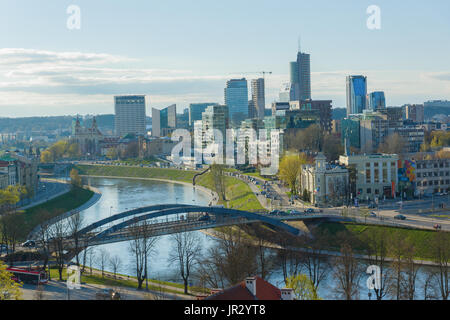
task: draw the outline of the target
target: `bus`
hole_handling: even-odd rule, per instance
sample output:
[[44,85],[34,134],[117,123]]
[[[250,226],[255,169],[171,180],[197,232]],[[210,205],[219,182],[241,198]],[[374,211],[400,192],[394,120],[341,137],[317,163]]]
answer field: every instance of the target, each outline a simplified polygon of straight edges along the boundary
[[47,274],[45,271],[36,269],[30,269],[15,267],[10,267],[5,270],[13,274],[13,279],[17,282],[22,282],[28,284],[35,284],[35,285],[48,283],[48,279]]

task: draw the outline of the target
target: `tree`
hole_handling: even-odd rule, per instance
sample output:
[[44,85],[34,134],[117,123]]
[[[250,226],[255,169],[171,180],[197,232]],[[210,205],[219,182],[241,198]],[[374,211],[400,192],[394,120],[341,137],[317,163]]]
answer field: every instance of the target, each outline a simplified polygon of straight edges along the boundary
[[109,254],[107,250],[103,248],[101,248],[99,254],[99,259],[101,269],[102,277],[104,277],[104,271],[107,261],[108,263],[109,258]]
[[361,272],[356,259],[353,253],[353,250],[350,244],[350,241],[347,240],[341,245],[340,254],[336,259],[336,266],[334,274],[336,279],[338,280],[337,283],[336,292],[346,300],[352,300],[359,297],[359,283]]
[[109,259],[109,262],[112,270],[113,270],[114,278],[115,280],[117,272],[121,269],[122,263],[122,262],[119,256],[115,255]]
[[212,164],[210,168],[210,171],[213,178],[214,188],[214,189],[217,193],[219,196],[220,200],[225,201],[226,201],[226,185],[225,180],[224,169],[223,165],[216,164]]
[[333,161],[338,160],[340,155],[344,154],[344,148],[341,142],[341,139],[339,135],[335,134],[326,134],[324,135],[323,146],[323,152],[326,157],[329,161]]
[[319,233],[315,235],[314,239],[308,238],[304,241],[308,250],[303,254],[302,261],[302,265],[306,270],[310,280],[316,292],[318,291],[319,286],[326,278],[329,267],[328,261],[324,258],[323,253],[323,249],[326,245],[327,239],[327,233]]
[[283,157],[280,163],[279,168],[279,172],[281,180],[288,184],[292,194],[297,194],[297,183],[299,174],[301,170],[301,165],[307,163],[305,154],[300,154],[298,155],[290,155]]
[[144,280],[146,281],[146,288],[148,291],[148,260],[154,250],[156,243],[158,239],[151,234],[148,229],[149,227],[148,222],[144,221],[133,226],[131,231],[133,239],[130,243],[130,250],[134,256],[136,269],[136,275],[138,283],[138,289],[142,289],[142,285]]
[[75,255],[77,267],[78,266],[80,265],[79,261],[80,241],[80,237],[79,232],[83,227],[83,220],[82,216],[78,213],[77,213],[73,215],[68,219],[68,223],[69,235],[73,241],[74,245]]
[[119,154],[118,150],[116,149],[118,148],[112,147],[108,149],[107,152],[106,156],[110,159],[117,159]]
[[21,293],[20,289],[21,285],[13,280],[12,279],[13,275],[7,271],[6,270],[7,266],[0,260],[0,300],[18,300],[20,299],[22,294]]
[[397,133],[392,133],[394,134],[389,135],[383,143],[379,145],[378,150],[379,153],[394,154],[403,154],[405,151],[406,142],[404,138],[402,137]]
[[439,293],[443,300],[448,300],[450,292],[449,280],[450,276],[450,237],[449,233],[445,232],[437,232],[434,236],[431,243],[431,248],[433,255],[433,259],[437,266],[437,271],[433,273],[433,277],[437,285]]
[[376,288],[374,289],[377,300],[382,300],[389,292],[389,285],[391,274],[387,265],[388,247],[388,237],[387,233],[385,229],[377,230],[370,229],[366,235],[366,239],[367,247],[366,252],[369,259],[369,264],[378,266],[380,268],[380,272],[381,276],[379,284],[380,284],[380,288]]
[[410,239],[406,239],[404,246],[404,270],[405,268],[403,280],[404,278],[403,289],[404,297],[409,300],[414,300],[415,296],[416,289],[417,275],[419,270],[419,266],[414,262],[415,252],[415,248],[413,244]]
[[196,233],[192,232],[184,232],[180,233],[176,233],[171,236],[173,243],[173,249],[171,252],[168,260],[170,264],[174,263],[178,265],[180,275],[183,280],[184,284],[184,293],[188,295],[188,282],[191,271],[195,262],[199,256],[201,252],[201,248],[199,238]]
[[51,235],[50,237],[51,247],[54,254],[56,265],[58,269],[59,276],[59,280],[62,281],[62,275],[64,267],[65,261],[65,252],[66,246],[65,237],[67,229],[67,226],[64,221],[60,220],[53,224],[50,231]]
[[70,172],[70,174],[71,184],[76,187],[82,187],[82,180],[77,170],[73,168]]
[[296,274],[298,275],[293,275],[287,278],[286,285],[287,288],[292,288],[294,292],[295,298],[297,300],[320,300],[319,295],[318,297],[317,291],[312,282],[306,275],[302,274]]

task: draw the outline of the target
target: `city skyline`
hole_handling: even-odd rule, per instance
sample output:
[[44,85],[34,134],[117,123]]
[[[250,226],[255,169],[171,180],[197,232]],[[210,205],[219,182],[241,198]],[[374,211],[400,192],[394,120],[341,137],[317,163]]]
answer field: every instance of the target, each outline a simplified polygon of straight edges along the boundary
[[[449,23],[444,13],[450,10],[448,2],[439,1],[430,6],[415,1],[403,6],[379,0],[382,23],[380,30],[368,30],[366,24],[368,3],[307,5],[295,2],[285,3],[293,10],[283,10],[283,19],[269,20],[282,9],[271,2],[243,3],[243,11],[252,5],[257,12],[245,20],[241,14],[234,15],[232,2],[229,7],[200,1],[189,6],[179,1],[176,5],[185,15],[167,9],[163,4],[139,2],[139,11],[123,4],[112,4],[101,1],[94,3],[78,1],[82,16],[80,30],[67,30],[66,25],[68,2],[55,2],[51,8],[25,0],[21,6],[11,1],[0,6],[2,45],[0,51],[0,117],[18,117],[39,115],[94,114],[114,113],[114,95],[144,93],[148,98],[147,115],[153,107],[160,109],[175,103],[179,113],[190,104],[212,101],[223,104],[223,90],[228,79],[246,77],[249,82],[260,75],[250,76],[246,73],[268,70],[274,72],[265,78],[266,108],[277,99],[282,84],[289,80],[289,62],[296,58],[298,35],[302,37],[302,51],[311,55],[311,90],[313,99],[332,99],[334,107],[345,107],[345,76],[353,74],[362,74],[368,77],[368,92],[385,91],[387,106],[420,103],[429,100],[450,99],[450,63],[446,57],[449,47]],[[174,25],[161,30],[158,25],[169,18],[175,21]],[[412,23],[410,17],[422,16],[423,24]],[[313,20],[320,12],[328,24]],[[227,20],[221,27],[213,23],[214,19]],[[186,28],[189,39],[184,39],[180,27]],[[191,21],[199,18],[200,11],[205,21]],[[132,20],[139,17],[140,29]],[[264,19],[258,19],[256,13],[263,14]],[[256,25],[255,32],[249,28],[251,24]],[[296,11],[298,19],[290,19]]]

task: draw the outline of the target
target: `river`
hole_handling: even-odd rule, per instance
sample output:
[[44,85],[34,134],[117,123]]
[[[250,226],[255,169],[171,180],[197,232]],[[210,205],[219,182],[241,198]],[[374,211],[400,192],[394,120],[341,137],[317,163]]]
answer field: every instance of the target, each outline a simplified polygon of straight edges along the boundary
[[[85,225],[89,224],[114,214],[135,208],[156,204],[175,203],[185,204],[206,205],[210,202],[210,195],[186,185],[147,180],[108,178],[97,178],[89,177],[89,184],[101,191],[102,195],[101,199],[93,206],[81,213]],[[169,264],[168,259],[172,244],[170,236],[163,236],[158,239],[155,251],[149,261],[150,278],[170,281],[181,282],[177,274],[176,266]],[[135,276],[133,256],[130,251],[129,242],[120,242],[96,247],[97,256],[100,249],[106,249],[110,256],[118,255],[122,262],[122,267],[119,273],[131,276]],[[319,288],[319,296],[326,299],[336,299],[333,289],[337,281],[331,273]],[[214,244],[214,239],[197,230],[204,252]],[[282,288],[284,284],[281,270],[277,270],[271,275],[269,282]],[[368,292],[366,284],[368,275],[363,274],[360,281],[360,299],[368,299]],[[423,281],[425,277],[424,267],[418,274],[417,298],[423,298]],[[93,264],[94,268],[100,268],[97,258]],[[104,269],[112,271],[108,265]]]

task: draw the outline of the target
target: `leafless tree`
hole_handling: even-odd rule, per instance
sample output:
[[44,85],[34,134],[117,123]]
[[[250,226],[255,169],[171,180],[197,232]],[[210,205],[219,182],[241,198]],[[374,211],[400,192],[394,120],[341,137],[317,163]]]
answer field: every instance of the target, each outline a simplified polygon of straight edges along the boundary
[[171,236],[173,243],[173,249],[169,256],[169,263],[172,264],[174,263],[178,265],[180,275],[183,280],[184,284],[184,293],[188,294],[188,284],[189,277],[194,264],[199,257],[201,252],[201,248],[199,238],[197,234],[193,232],[184,232],[180,233],[176,233]]
[[399,300],[400,300],[402,296],[402,292],[403,274],[402,275],[404,252],[404,240],[399,234],[395,233],[390,237],[389,254],[393,259],[392,267],[393,271],[393,275],[391,281],[391,292],[392,296]]
[[145,221],[137,224],[132,227],[131,231],[133,239],[130,243],[130,249],[134,257],[135,261],[136,271],[136,275],[138,283],[138,289],[142,289],[142,285],[145,279],[146,283],[146,288],[148,291],[148,260],[153,252],[157,241],[157,237],[153,237],[149,230],[149,224]]
[[359,281],[362,273],[359,267],[358,262],[355,257],[351,246],[349,242],[346,242],[341,245],[340,255],[335,259],[335,270],[334,274],[337,281],[336,293],[340,296],[347,300],[358,299],[359,295]]
[[307,274],[311,281],[316,291],[318,290],[319,286],[326,278],[327,274],[329,270],[329,264],[327,260],[323,254],[323,249],[327,240],[327,234],[323,233],[316,234],[314,239],[309,238],[305,237],[306,250],[303,254],[302,262],[302,266],[306,269]]
[[94,248],[92,247],[90,247],[85,250],[88,256],[90,273],[92,276],[92,264],[96,257],[96,252]]
[[[49,281],[51,279],[50,272],[49,261],[51,253],[50,248],[50,226],[48,222],[49,219],[44,219],[44,221],[38,227],[37,236],[36,234],[37,239],[42,245],[42,256],[44,260],[43,263],[43,270],[46,270],[48,265],[48,277]],[[45,211],[42,211],[38,213],[41,216],[46,216],[49,218],[50,216],[49,212]]]
[[59,280],[62,281],[62,274],[64,267],[65,263],[66,245],[67,245],[66,238],[67,225],[61,220],[53,224],[50,229],[51,238],[50,239],[51,247],[54,253],[56,265],[58,269],[59,276]]
[[109,263],[113,271],[114,277],[115,280],[117,272],[121,269],[122,265],[122,262],[119,256],[115,255],[109,259]]
[[414,244],[408,239],[404,243],[404,257],[403,288],[403,292],[404,298],[410,300],[414,300],[415,296],[417,279],[417,275],[419,270],[419,265],[414,262],[415,252]]
[[446,232],[436,232],[431,244],[434,260],[437,266],[437,272],[434,273],[434,277],[438,286],[440,295],[443,300],[448,300],[450,292],[449,280],[450,276],[450,234]]
[[73,241],[74,245],[74,250],[76,254],[75,256],[76,262],[78,266],[80,265],[79,261],[80,237],[79,232],[83,227],[84,224],[82,216],[78,213],[77,213],[73,215],[68,219],[68,223],[69,235]]
[[390,270],[387,265],[388,247],[389,238],[384,228],[380,231],[376,230],[369,230],[366,236],[365,242],[367,243],[366,253],[369,259],[369,264],[378,266],[380,268],[380,272],[381,276],[379,284],[380,284],[380,288],[376,288],[374,289],[377,300],[382,300],[389,292],[389,284],[391,281],[391,274]]
[[99,259],[101,270],[102,277],[104,277],[104,270],[107,263],[109,259],[109,254],[107,250],[103,248],[99,250]]

